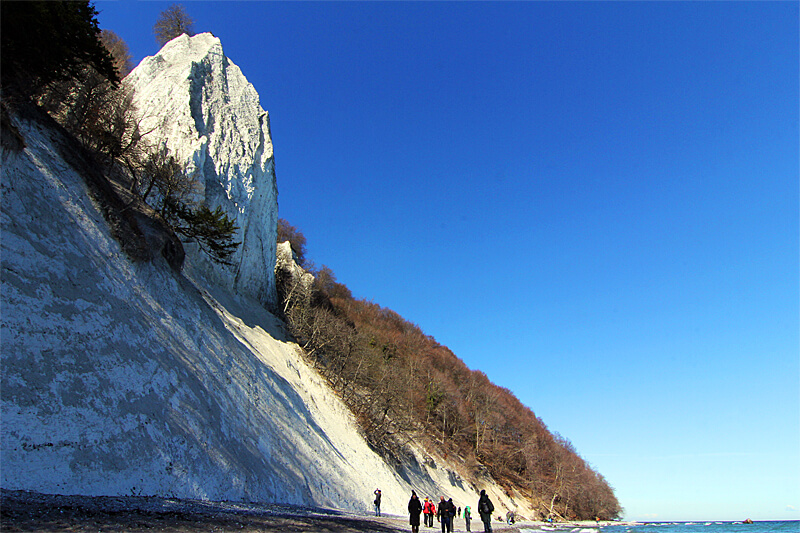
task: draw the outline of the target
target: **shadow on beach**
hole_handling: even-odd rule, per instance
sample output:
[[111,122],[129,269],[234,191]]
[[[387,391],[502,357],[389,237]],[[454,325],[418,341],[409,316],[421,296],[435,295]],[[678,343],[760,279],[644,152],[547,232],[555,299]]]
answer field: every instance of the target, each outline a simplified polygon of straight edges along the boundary
[[73,532],[96,531],[111,532],[189,532],[202,531],[225,532],[320,532],[343,533],[360,532],[393,533],[406,530],[377,518],[329,510],[304,508],[280,505],[253,504],[237,502],[209,502],[148,497],[100,497],[47,495],[22,491],[2,491],[0,497],[0,531]]

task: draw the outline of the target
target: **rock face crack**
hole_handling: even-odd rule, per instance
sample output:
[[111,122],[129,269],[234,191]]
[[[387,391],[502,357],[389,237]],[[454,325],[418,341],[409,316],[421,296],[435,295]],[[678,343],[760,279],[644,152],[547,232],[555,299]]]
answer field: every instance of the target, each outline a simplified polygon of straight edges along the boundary
[[190,84],[190,110],[198,136],[202,136],[207,134],[207,129],[203,115],[202,105],[204,84],[206,79],[205,63],[195,63],[193,62],[191,66],[191,74],[189,78]]

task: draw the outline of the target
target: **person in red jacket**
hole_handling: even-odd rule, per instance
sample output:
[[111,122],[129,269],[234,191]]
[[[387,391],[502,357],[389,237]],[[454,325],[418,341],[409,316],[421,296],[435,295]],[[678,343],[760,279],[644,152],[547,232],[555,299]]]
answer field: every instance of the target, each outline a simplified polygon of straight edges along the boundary
[[423,509],[424,525],[427,527],[433,527],[433,514],[434,512],[432,508],[433,505],[427,496],[424,500]]

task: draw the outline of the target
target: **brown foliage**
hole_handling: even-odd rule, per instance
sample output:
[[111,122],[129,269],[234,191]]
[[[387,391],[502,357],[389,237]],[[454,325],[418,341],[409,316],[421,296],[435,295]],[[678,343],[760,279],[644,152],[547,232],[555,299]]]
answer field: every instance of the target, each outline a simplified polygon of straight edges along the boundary
[[124,78],[133,68],[132,57],[126,42],[115,33],[109,30],[102,30],[99,36],[100,41],[109,52],[112,58],[114,66],[120,79]]
[[350,290],[344,285],[337,282],[336,277],[331,269],[323,264],[321,269],[315,273],[315,286],[321,294],[330,299],[350,300],[353,298]]

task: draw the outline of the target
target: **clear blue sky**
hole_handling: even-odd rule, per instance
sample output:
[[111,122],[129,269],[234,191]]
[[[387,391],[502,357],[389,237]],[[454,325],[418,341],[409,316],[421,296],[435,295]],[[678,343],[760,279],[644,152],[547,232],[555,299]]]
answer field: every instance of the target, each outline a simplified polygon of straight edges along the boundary
[[[312,261],[329,266],[355,294],[401,313],[496,383],[510,389],[554,431],[564,434],[614,487],[629,519],[800,519],[799,160],[798,2],[589,2],[429,3],[185,2],[198,30],[220,36],[226,53],[255,86],[271,116],[281,215],[305,233]],[[126,40],[136,61],[158,50],[150,29],[167,2],[97,1],[100,24]]]

